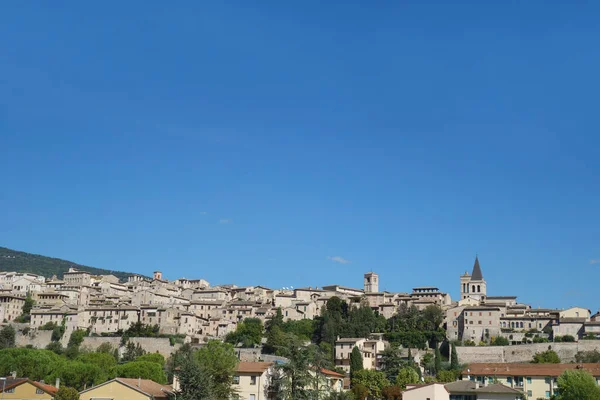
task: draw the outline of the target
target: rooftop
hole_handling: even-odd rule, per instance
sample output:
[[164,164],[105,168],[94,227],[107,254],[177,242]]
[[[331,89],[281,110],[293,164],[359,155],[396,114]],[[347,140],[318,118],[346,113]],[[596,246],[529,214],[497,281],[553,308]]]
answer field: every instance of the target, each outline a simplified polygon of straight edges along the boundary
[[463,375],[488,376],[498,375],[502,376],[506,375],[515,376],[546,376],[557,377],[567,370],[583,369],[595,376],[600,378],[600,363],[595,363],[577,364],[573,363],[569,364],[538,364],[516,363],[472,363],[463,371]]

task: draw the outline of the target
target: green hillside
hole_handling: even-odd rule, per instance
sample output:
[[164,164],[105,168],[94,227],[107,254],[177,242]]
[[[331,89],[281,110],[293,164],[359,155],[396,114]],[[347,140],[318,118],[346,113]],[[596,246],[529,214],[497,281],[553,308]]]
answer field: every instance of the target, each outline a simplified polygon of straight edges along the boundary
[[122,281],[126,281],[128,276],[133,275],[127,272],[113,271],[81,265],[70,261],[17,251],[2,247],[0,247],[0,271],[5,271],[28,272],[44,276],[49,278],[55,275],[62,278],[64,272],[67,272],[69,268],[73,267],[97,275],[113,274]]

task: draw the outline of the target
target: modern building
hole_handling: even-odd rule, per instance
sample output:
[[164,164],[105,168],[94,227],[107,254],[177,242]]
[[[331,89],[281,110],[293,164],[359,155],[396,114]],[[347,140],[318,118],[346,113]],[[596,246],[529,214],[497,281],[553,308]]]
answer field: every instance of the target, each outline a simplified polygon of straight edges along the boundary
[[27,378],[3,378],[0,381],[0,398],[8,400],[53,400],[58,390],[56,387],[39,382],[31,380]]
[[175,394],[173,390],[172,386],[159,384],[151,380],[130,378],[116,378],[80,392],[80,400],[97,400],[101,399],[122,400],[167,400]]
[[269,398],[270,379],[269,381],[270,370],[274,364],[270,362],[240,362],[237,367],[236,374],[233,381],[233,387],[236,393],[233,397],[240,400],[264,400]]
[[463,379],[477,384],[481,387],[491,385],[496,382],[521,391],[530,399],[549,399],[552,395],[556,393],[557,384],[557,379],[561,374],[567,370],[574,370],[579,369],[587,371],[598,381],[600,381],[600,364],[543,364],[511,363],[472,363],[462,373]]

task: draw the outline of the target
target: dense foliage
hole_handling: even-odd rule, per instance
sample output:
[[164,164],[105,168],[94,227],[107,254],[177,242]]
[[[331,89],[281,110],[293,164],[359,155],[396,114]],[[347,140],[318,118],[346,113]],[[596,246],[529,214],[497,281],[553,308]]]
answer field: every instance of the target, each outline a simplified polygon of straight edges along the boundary
[[80,265],[70,261],[22,252],[0,247],[0,270],[9,271],[33,273],[47,277],[51,277],[54,275],[60,277],[72,267],[80,270],[89,272],[96,275],[106,275],[111,274],[117,277],[121,280],[126,281],[131,274],[127,272],[113,271]]
[[397,314],[388,320],[388,332],[385,337],[391,342],[399,344],[406,348],[413,348],[424,349],[428,346],[434,348],[445,339],[445,331],[440,327],[443,320],[443,311],[437,306],[431,305],[427,307],[422,311],[413,306],[409,307],[401,304]]
[[558,355],[555,351],[551,350],[546,350],[546,351],[538,353],[535,354],[533,358],[532,363],[560,363],[561,361]]
[[225,341],[236,346],[240,345],[240,346],[245,348],[259,346],[262,340],[264,328],[261,320],[257,318],[247,318],[238,324],[235,331],[227,334]]
[[595,378],[587,372],[582,370],[567,370],[557,379],[558,393],[555,397],[556,400],[595,400],[600,399],[600,388],[597,384]]

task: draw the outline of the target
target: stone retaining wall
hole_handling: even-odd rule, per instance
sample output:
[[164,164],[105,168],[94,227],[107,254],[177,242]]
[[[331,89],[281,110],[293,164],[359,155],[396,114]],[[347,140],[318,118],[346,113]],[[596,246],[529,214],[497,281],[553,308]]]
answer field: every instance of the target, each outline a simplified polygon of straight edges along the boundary
[[600,341],[592,340],[585,340],[575,343],[544,343],[528,344],[505,346],[475,346],[471,347],[465,346],[456,347],[460,363],[470,363],[515,362],[530,362],[536,353],[545,351],[551,349],[557,352],[562,362],[571,362],[575,361],[575,354],[579,351],[587,351],[596,350],[600,351]]

